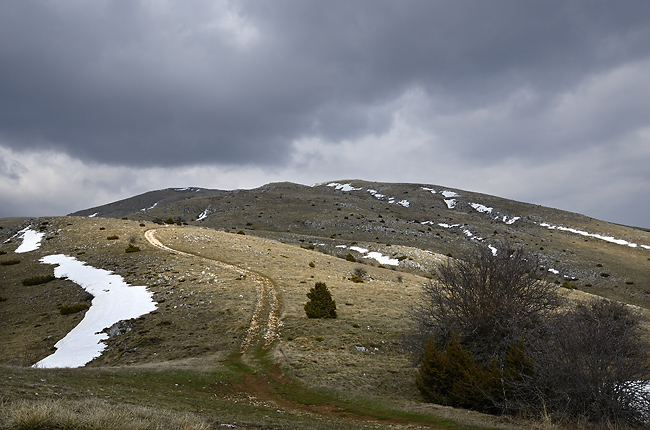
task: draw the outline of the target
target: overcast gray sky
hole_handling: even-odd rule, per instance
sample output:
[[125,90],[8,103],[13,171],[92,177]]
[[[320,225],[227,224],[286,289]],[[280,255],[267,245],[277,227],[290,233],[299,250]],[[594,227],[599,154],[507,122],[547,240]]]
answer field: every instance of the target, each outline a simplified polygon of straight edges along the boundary
[[0,2],[0,217],[60,215],[160,188],[194,186],[223,189],[252,188],[277,180],[306,184],[346,178],[445,185],[573,211],[613,222],[650,227],[650,2],[646,0],[590,1],[552,0],[274,1],[51,1],[9,0]]

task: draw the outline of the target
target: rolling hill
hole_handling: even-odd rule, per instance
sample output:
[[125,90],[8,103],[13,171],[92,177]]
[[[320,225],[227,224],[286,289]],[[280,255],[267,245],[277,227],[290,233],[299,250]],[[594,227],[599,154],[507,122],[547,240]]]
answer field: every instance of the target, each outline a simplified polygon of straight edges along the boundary
[[[16,416],[21,407],[34,411],[46,404],[59,411],[97,409],[97,417],[118,408],[131,419],[166,420],[166,428],[527,428],[535,425],[420,402],[413,381],[415,371],[411,356],[403,349],[402,338],[409,328],[408,311],[437,266],[449,257],[460,257],[478,241],[491,245],[501,242],[525,248],[543,258],[545,274],[569,297],[580,299],[596,294],[635,305],[642,313],[650,309],[650,232],[613,224],[572,213],[436,185],[373,183],[354,179],[307,186],[288,183],[271,184],[252,190],[221,191],[195,188],[159,190],[61,217],[0,220],[0,394],[4,407],[0,428]],[[87,314],[87,307],[67,315],[60,311],[79,304],[98,306],[100,302],[66,275],[28,286],[24,281],[57,273],[44,257],[65,254],[93,268],[109,271],[133,286],[146,286],[156,304],[156,310],[105,328],[102,354],[76,369],[28,368],[55,351],[55,343],[66,336]],[[317,282],[325,282],[337,303],[338,318],[331,320],[307,320],[303,308],[308,290]],[[19,253],[25,229],[40,233],[38,246]],[[354,282],[353,273],[362,267],[363,282]],[[181,416],[195,424],[177,424]]]
[[[269,184],[253,190],[220,191],[200,189],[164,190],[151,192],[122,201],[73,213],[74,216],[124,217],[136,220],[181,220],[188,224],[226,231],[239,231],[288,243],[315,244],[327,252],[334,252],[337,245],[361,242],[372,244],[373,249],[391,254],[385,245],[400,245],[458,257],[475,241],[512,243],[540,256],[558,283],[567,282],[584,291],[650,308],[650,233],[645,230],[617,225],[574,213],[436,185],[379,183],[354,180],[341,180],[309,186],[287,183]],[[418,268],[405,260],[401,266]],[[422,267],[424,272],[430,271],[431,267]]]

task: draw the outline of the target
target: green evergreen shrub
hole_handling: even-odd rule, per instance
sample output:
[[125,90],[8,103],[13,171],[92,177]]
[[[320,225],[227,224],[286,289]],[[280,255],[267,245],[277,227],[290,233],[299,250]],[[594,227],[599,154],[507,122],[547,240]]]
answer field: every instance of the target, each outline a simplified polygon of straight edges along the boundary
[[174,224],[175,222],[170,216],[165,222],[165,223],[170,224]]
[[331,294],[324,282],[316,282],[314,287],[307,293],[307,297],[310,299],[304,306],[305,311],[308,318],[337,318],[336,309],[336,303],[332,298]]
[[346,260],[351,262],[355,262],[357,261],[355,257],[350,253],[348,253],[345,258]]
[[112,236],[108,236],[107,239],[108,240],[117,240],[119,237],[116,235],[110,235]]
[[429,341],[421,362],[416,382],[417,387],[427,401],[444,405],[467,408],[487,412],[494,412],[495,405],[502,396],[503,388],[501,373],[495,360],[488,367],[477,364],[472,354],[461,345],[457,335],[453,335],[443,351],[439,349],[433,340]]

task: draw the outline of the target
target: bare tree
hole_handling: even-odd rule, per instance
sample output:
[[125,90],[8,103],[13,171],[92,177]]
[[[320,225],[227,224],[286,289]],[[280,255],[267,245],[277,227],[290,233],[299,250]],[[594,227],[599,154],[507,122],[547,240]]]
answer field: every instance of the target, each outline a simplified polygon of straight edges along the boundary
[[496,253],[486,246],[480,244],[462,260],[449,260],[439,268],[437,279],[429,282],[424,286],[421,300],[414,312],[418,344],[423,345],[429,337],[438,345],[445,345],[451,338],[453,332],[458,334],[463,345],[468,348],[480,363],[487,364],[494,360],[503,361],[510,345],[518,342],[530,332],[538,328],[543,317],[558,307],[561,302],[556,287],[540,278],[538,272],[538,259],[520,248],[512,250],[508,245],[496,246]]
[[589,421],[647,425],[650,420],[650,393],[647,382],[650,377],[650,368],[648,344],[644,339],[640,317],[624,304],[603,299],[598,299],[557,314],[547,325],[547,335],[530,342],[529,353],[532,357],[535,367],[534,378],[521,382],[519,392],[538,393],[538,398],[520,405],[521,409],[538,409],[541,404],[559,418],[580,417]]
[[[521,250],[501,245],[494,254],[489,248],[480,245],[463,260],[450,260],[440,267],[437,280],[425,284],[419,306],[414,310],[414,345],[421,365],[417,384],[426,399],[461,399],[452,405],[463,406],[469,397],[473,408],[539,415],[548,414],[559,420],[579,420],[603,424],[645,426],[650,422],[650,351],[642,329],[640,317],[626,305],[602,299],[571,306],[561,300],[556,287],[540,278],[537,259]],[[443,385],[438,378],[451,368],[444,361],[455,351],[456,355],[468,353],[467,364],[459,367]],[[476,393],[483,393],[485,398],[476,397]]]

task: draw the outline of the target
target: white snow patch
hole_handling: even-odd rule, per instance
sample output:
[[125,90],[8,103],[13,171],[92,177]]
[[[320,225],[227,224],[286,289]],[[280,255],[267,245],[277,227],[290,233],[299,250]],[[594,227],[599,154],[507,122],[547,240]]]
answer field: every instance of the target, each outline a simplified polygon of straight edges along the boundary
[[367,253],[370,251],[367,249],[355,246],[348,247],[350,248],[348,249],[353,250],[363,254]]
[[[650,250],[650,246],[646,245],[640,245],[640,247]],[[649,386],[650,388],[650,385]]]
[[492,245],[488,244],[488,248],[492,251],[493,256],[497,256],[497,248]]
[[484,205],[476,203],[470,203],[470,207],[471,206],[477,211],[481,213],[490,213],[494,210],[493,209],[492,207],[488,207]]
[[385,195],[381,194],[378,191],[371,189],[366,190],[372,195],[378,199],[381,199],[385,197]]
[[394,259],[384,255],[378,252],[369,252],[367,256],[364,256],[364,258],[370,258],[374,259],[383,265],[390,265],[397,266],[399,265],[399,261],[398,259]]
[[201,221],[207,218],[209,214],[209,209],[205,209],[199,216],[196,221]]
[[436,191],[434,189],[423,187],[421,187],[422,190],[429,191],[433,194],[436,194]]
[[87,217],[93,218],[97,216],[98,214],[98,212],[96,212],[92,214]]
[[408,207],[410,206],[410,202],[407,200],[402,200],[397,203],[398,204],[404,207]]
[[513,224],[515,222],[521,218],[517,216],[509,219],[508,218],[507,216],[503,216],[503,222],[509,225]]
[[94,296],[91,306],[86,313],[82,321],[63,338],[55,344],[56,352],[35,364],[34,367],[52,368],[57,367],[81,367],[93,359],[100,356],[106,345],[100,341],[108,338],[108,334],[100,332],[120,321],[139,317],[156,309],[156,304],[152,298],[152,293],[143,286],[129,286],[122,277],[104,269],[97,269],[69,256],[59,254],[43,257],[40,261],[46,264],[57,264],[53,274],[58,278],[67,278],[76,283]]
[[438,223],[439,226],[444,228],[448,228],[449,229],[454,227],[458,227],[461,225],[459,224],[452,224],[442,223]]
[[459,195],[455,192],[447,190],[443,191],[440,193],[446,198],[456,197],[460,197],[460,195]]
[[354,187],[350,184],[331,183],[327,185],[330,187],[335,187],[336,190],[338,190],[346,192],[360,190],[363,188],[356,188]]
[[21,244],[15,251],[15,253],[23,253],[32,251],[37,249],[41,246],[41,241],[45,234],[43,233],[37,232],[27,227],[19,232],[19,233],[23,240]]
[[[639,246],[635,243],[632,243],[622,239],[618,239],[611,236],[604,236],[599,234],[589,233],[588,232],[572,228],[552,225],[547,223],[540,223],[540,226],[545,227],[552,230],[556,230],[565,231],[581,235],[587,237],[591,237],[603,240],[608,242],[631,247],[635,248]],[[650,249],[650,247],[642,246],[642,247]]]
[[363,258],[369,258],[374,259],[383,265],[390,265],[399,266],[399,260],[391,258],[382,254],[378,252],[371,252],[367,249],[356,246],[352,246],[348,249],[358,252],[362,254],[368,254],[363,256]]
[[456,200],[454,199],[446,199],[444,200],[446,204],[449,209],[453,209],[454,208],[456,204]]
[[559,275],[559,271],[555,269],[550,268],[549,270],[548,268],[548,271],[557,275],[558,273]]
[[141,211],[145,212],[145,211],[155,208],[158,204],[158,202],[155,202],[153,205],[148,208],[141,209]]

